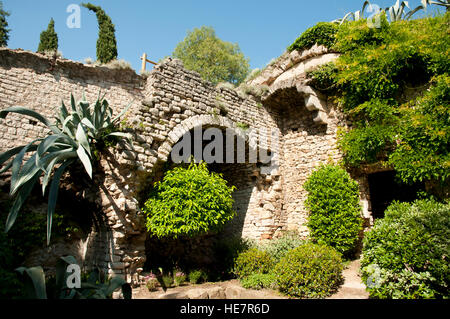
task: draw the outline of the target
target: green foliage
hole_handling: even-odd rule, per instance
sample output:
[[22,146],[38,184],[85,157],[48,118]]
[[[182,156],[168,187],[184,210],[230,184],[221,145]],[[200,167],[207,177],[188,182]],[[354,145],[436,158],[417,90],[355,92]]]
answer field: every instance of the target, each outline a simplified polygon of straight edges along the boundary
[[220,230],[225,223],[233,218],[235,214],[232,208],[233,201],[232,196],[235,186],[230,187],[220,174],[208,171],[206,163],[196,164],[192,162],[188,168],[178,167],[168,171],[163,180],[157,183],[151,192],[143,210],[147,217],[147,230],[158,237],[171,237],[176,238],[181,235],[192,236],[207,232]]
[[274,263],[270,255],[266,252],[257,248],[252,248],[239,254],[235,261],[234,274],[239,278],[243,278],[251,275],[256,273],[265,274],[269,273],[273,269]]
[[327,22],[320,22],[312,27],[308,29],[303,33],[288,47],[288,51],[299,50],[299,51],[311,48],[314,44],[322,45],[328,48],[332,48],[335,42],[335,36],[339,27],[335,24]]
[[132,295],[131,287],[122,277],[113,277],[109,280],[106,280],[97,269],[91,272],[86,282],[81,282],[81,288],[67,288],[67,279],[69,274],[66,270],[68,265],[77,263],[76,259],[72,256],[66,256],[59,259],[56,266],[56,276],[54,286],[48,285],[52,280],[46,281],[45,275],[41,266],[28,268],[20,267],[15,270],[20,273],[22,282],[24,283],[24,297],[27,299],[104,299],[111,298],[112,293],[121,287],[124,299],[131,299]]
[[43,31],[40,35],[40,41],[37,52],[43,53],[46,52],[50,51],[55,52],[58,50],[58,36],[55,31],[54,26],[54,22],[53,17],[49,22],[47,30]]
[[181,271],[177,270],[179,271],[175,271],[174,274],[173,278],[174,280],[174,284],[175,286],[179,286],[186,282],[187,277],[186,274]]
[[338,287],[342,281],[342,273],[343,267],[342,260],[339,253],[335,249],[323,245],[319,245],[311,243],[307,243],[288,252],[286,256],[275,266],[274,271],[276,278],[276,282],[281,292],[291,297],[308,298],[323,298],[332,294]]
[[364,240],[363,255],[361,262],[362,276],[363,280],[368,283],[368,289],[372,297],[383,298],[449,298],[448,289],[450,281],[449,261],[448,261],[450,242],[450,203],[443,204],[430,200],[418,200],[412,203],[403,203],[395,202],[391,204],[385,212],[385,218],[376,221],[374,227],[366,236]]
[[6,28],[8,27],[8,23],[6,19],[10,14],[9,12],[3,10],[3,4],[1,0],[0,3],[0,47],[6,47],[9,39],[9,35],[10,29]]
[[245,79],[250,70],[248,58],[245,58],[238,45],[228,42],[223,41],[217,37],[213,28],[211,27],[202,26],[200,29],[196,28],[192,31],[188,32],[184,40],[177,45],[173,53],[174,57],[182,60],[186,68],[197,72],[206,80],[212,82],[214,85],[220,82],[229,82],[238,85]]
[[310,175],[304,185],[304,189],[308,191],[308,196],[305,205],[309,212],[308,226],[310,230],[310,235],[312,239],[320,244],[325,244],[335,248],[339,252],[346,255],[350,255],[353,251],[357,243],[360,232],[362,228],[361,208],[359,202],[359,190],[357,182],[353,180],[345,170],[337,166],[331,165],[322,165]]
[[[0,154],[0,166],[11,159],[0,172],[3,172],[11,168],[11,178],[10,195],[15,198],[6,222],[5,232],[9,231],[14,223],[23,204],[30,193],[42,174],[42,193],[44,194],[51,179],[48,203],[47,226],[47,244],[49,244],[53,217],[57,201],[60,179],[67,168],[79,159],[87,172],[92,178],[91,148],[101,145],[108,136],[129,137],[125,134],[120,132],[114,132],[114,127],[121,116],[127,111],[128,107],[123,110],[117,117],[112,118],[112,111],[107,101],[99,97],[92,111],[85,98],[77,104],[71,94],[71,109],[70,113],[62,102],[55,124],[37,112],[23,107],[15,106],[0,111],[0,118],[4,118],[10,113],[16,113],[32,117],[46,126],[52,132],[44,138],[39,138],[24,146],[19,146]],[[25,153],[34,152],[23,164]]]
[[104,64],[116,59],[118,55],[117,48],[117,43],[115,35],[115,27],[110,18],[100,6],[96,6],[90,3],[84,4],[83,2],[82,6],[96,13],[97,18],[99,27],[99,33],[96,47],[97,49],[97,60]]
[[307,72],[307,77],[311,79],[311,80],[308,84],[312,86],[321,91],[333,91],[336,87],[336,80],[335,80],[337,69],[334,63],[332,62],[322,65],[315,69]]
[[449,150],[450,140],[450,75],[442,75],[433,79],[431,88],[425,95],[410,105],[405,105],[401,110],[401,125],[398,126],[398,144],[394,151],[389,155],[389,162],[395,169],[399,177],[406,182],[414,182],[428,180],[439,180],[445,182],[450,176],[450,154]]
[[196,269],[198,270],[193,270],[189,272],[188,278],[190,283],[193,284],[197,284],[199,283],[206,278],[207,278],[207,274],[204,271],[200,270]]
[[257,290],[267,288],[271,289],[275,289],[276,287],[276,278],[275,274],[271,273],[261,274],[263,273],[253,273],[248,276],[241,279],[240,282],[242,286],[243,287],[247,289],[255,289]]
[[[343,53],[334,63],[334,69],[323,67],[310,74],[312,85],[321,90],[325,85],[332,84],[337,101],[353,124],[350,130],[339,132],[339,146],[344,155],[344,163],[350,167],[381,162],[394,168],[403,182],[407,183],[434,180],[445,181],[448,177],[448,141],[449,137],[448,124],[448,73],[450,69],[450,63],[447,57],[450,53],[450,44],[448,40],[448,29],[450,14],[437,17],[387,23],[386,17],[381,15],[381,28],[370,28],[364,20],[344,23],[340,26],[336,36],[335,50]],[[424,96],[416,101],[411,100],[407,92],[412,87],[423,88],[431,85],[431,91],[424,92]]]
[[305,241],[300,238],[297,231],[288,231],[279,238],[273,239],[264,244],[261,248],[269,254],[276,263],[280,261],[287,253],[288,251],[293,249],[305,243]]

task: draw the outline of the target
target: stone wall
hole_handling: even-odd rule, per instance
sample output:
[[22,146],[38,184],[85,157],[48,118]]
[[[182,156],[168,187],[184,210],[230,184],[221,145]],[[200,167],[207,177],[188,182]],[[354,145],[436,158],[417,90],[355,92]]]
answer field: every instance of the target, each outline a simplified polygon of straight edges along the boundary
[[[340,117],[326,98],[308,86],[304,75],[307,70],[336,58],[335,54],[328,53],[323,47],[315,47],[308,51],[286,54],[248,85],[255,87],[266,87],[265,94],[243,95],[236,90],[223,87],[217,88],[202,80],[198,74],[184,69],[180,60],[166,59],[144,78],[129,70],[114,70],[103,67],[88,66],[68,60],[53,60],[38,54],[17,50],[0,49],[0,109],[15,105],[22,105],[52,117],[62,98],[69,105],[70,92],[79,98],[84,91],[88,101],[95,101],[101,89],[116,114],[132,101],[132,105],[125,117],[125,128],[134,135],[132,145],[122,143],[104,153],[96,168],[94,181],[83,189],[77,188],[76,183],[69,183],[74,193],[82,199],[95,203],[106,221],[101,243],[96,243],[98,259],[94,262],[114,273],[125,275],[131,281],[137,282],[145,260],[145,243],[147,236],[144,225],[145,219],[140,210],[145,198],[145,189],[159,177],[163,164],[168,160],[174,145],[187,133],[200,126],[234,130],[240,136],[245,135],[247,126],[249,132],[264,130],[265,138],[254,145],[247,140],[247,147],[273,149],[271,134],[275,132],[280,137],[278,155],[279,168],[269,172],[262,170],[264,164],[246,162],[238,164],[217,164],[218,168],[229,182],[237,186],[234,197],[238,215],[227,230],[234,234],[259,240],[272,238],[284,229],[298,229],[306,236],[303,183],[313,168],[320,163],[339,159],[340,155],[336,148],[336,131],[341,122]],[[0,151],[22,144],[46,133],[42,126],[24,117],[12,115],[0,121]]]

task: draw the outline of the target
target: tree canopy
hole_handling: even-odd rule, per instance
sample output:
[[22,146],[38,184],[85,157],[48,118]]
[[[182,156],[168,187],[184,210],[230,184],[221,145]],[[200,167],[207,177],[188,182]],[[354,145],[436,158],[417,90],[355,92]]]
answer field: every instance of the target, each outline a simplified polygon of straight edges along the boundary
[[9,40],[9,36],[8,34],[10,30],[10,29],[7,28],[8,24],[6,20],[6,17],[10,15],[10,13],[6,11],[3,10],[3,4],[1,0],[0,2],[0,47],[8,46],[7,45],[7,41]]
[[96,6],[90,3],[84,3],[81,5],[92,11],[96,13],[99,26],[99,35],[96,48],[97,60],[103,63],[107,63],[113,60],[117,59],[118,54],[117,49],[117,43],[115,35],[115,27],[111,19],[100,6]]
[[187,35],[184,40],[177,45],[173,53],[174,57],[182,60],[186,68],[198,72],[202,78],[215,84],[222,82],[229,82],[235,84],[240,84],[249,73],[249,59],[244,56],[238,45],[229,42],[223,41],[217,37],[214,28],[203,26],[200,28],[196,28],[192,31],[188,31]]
[[53,17],[49,22],[47,30],[43,31],[40,35],[40,41],[37,52],[41,52],[42,53],[48,51],[57,51],[58,49],[58,37],[55,31],[54,26],[54,22]]

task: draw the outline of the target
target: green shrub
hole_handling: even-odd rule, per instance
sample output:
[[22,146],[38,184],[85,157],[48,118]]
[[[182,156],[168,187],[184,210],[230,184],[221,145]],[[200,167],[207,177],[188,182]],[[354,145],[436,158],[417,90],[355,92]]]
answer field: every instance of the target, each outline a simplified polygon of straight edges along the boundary
[[170,275],[163,275],[162,277],[162,281],[165,287],[167,288],[171,288],[174,284],[174,277]]
[[181,271],[176,271],[174,274],[174,284],[175,286],[179,286],[185,282],[187,278],[185,273],[184,273]]
[[206,163],[202,162],[198,164],[191,163],[188,168],[178,167],[168,171],[161,182],[156,184],[145,204],[144,211],[147,217],[146,225],[149,232],[159,237],[171,237],[176,238],[180,235],[192,236],[207,232],[220,230],[225,223],[234,217],[232,193],[235,187],[229,186],[220,174],[208,171]]
[[395,169],[399,177],[406,183],[430,180],[447,181],[450,175],[450,76],[447,74],[438,76],[432,79],[432,86],[425,94],[413,103],[411,103],[412,107],[404,107],[401,111],[401,121],[398,130],[398,144],[394,151],[389,155],[389,162]]
[[240,282],[242,286],[243,287],[247,289],[257,289],[257,290],[266,288],[275,289],[276,287],[276,278],[275,274],[271,273],[263,274],[259,273],[255,273],[241,279]]
[[335,42],[335,36],[339,27],[336,24],[327,22],[320,22],[312,27],[308,29],[297,38],[293,44],[288,47],[288,51],[299,50],[299,51],[311,48],[314,44],[322,45],[328,48],[332,48]]
[[384,298],[410,298],[449,297],[448,290],[450,279],[450,273],[448,265],[448,261],[450,242],[450,203],[443,204],[430,200],[418,200],[412,203],[403,203],[395,202],[389,206],[383,219],[376,221],[374,227],[364,238],[363,255],[361,262],[363,280],[374,283],[367,288],[373,297]]
[[197,284],[201,282],[203,279],[203,281],[207,278],[207,274],[204,271],[200,270],[193,270],[189,273],[188,278],[190,283],[193,284]]
[[350,255],[353,251],[357,243],[362,226],[361,209],[359,201],[359,190],[357,182],[353,180],[345,170],[337,166],[331,165],[322,165],[312,173],[304,185],[304,189],[308,191],[308,196],[305,205],[309,212],[308,225],[311,237],[313,241],[333,247],[339,252],[346,255]]
[[276,282],[281,292],[291,297],[310,298],[323,298],[332,294],[338,287],[342,281],[342,274],[343,266],[340,254],[334,249],[327,246],[310,243],[306,243],[288,252],[286,256],[275,266],[274,273],[276,276]]
[[336,66],[333,62],[332,62],[319,66],[318,68],[311,71],[307,71],[307,77],[311,79],[310,85],[317,89],[321,91],[325,91],[329,92],[335,90],[337,87],[336,79],[336,75],[338,70]]
[[305,241],[299,237],[298,231],[288,231],[279,238],[271,240],[263,245],[261,249],[267,252],[271,257],[275,263],[279,262],[286,254],[290,250],[295,248],[305,243]]
[[[312,84],[321,89],[331,83],[340,106],[353,123],[350,130],[340,135],[339,146],[344,156],[344,163],[353,167],[385,161],[397,171],[397,176],[405,183],[429,181],[444,181],[448,179],[449,165],[448,145],[450,133],[448,129],[448,93],[449,81],[445,80],[450,70],[450,61],[447,57],[450,52],[450,43],[448,39],[448,26],[450,22],[450,13],[433,17],[388,23],[384,15],[381,20],[381,28],[370,28],[365,20],[344,23],[338,29],[334,49],[343,54],[334,61],[335,70],[325,68],[311,72]],[[368,114],[359,110],[379,109],[383,105],[385,113],[379,116],[358,116]],[[423,92],[423,98],[415,101],[409,93],[411,87]],[[429,85],[433,86],[429,92],[424,89]],[[387,114],[389,118],[383,116]]]
[[243,278],[248,276],[252,274],[258,273],[267,274],[273,269],[274,263],[272,259],[268,253],[264,251],[260,250],[256,248],[252,248],[239,254],[240,255],[236,258],[234,270],[235,275],[239,278]]

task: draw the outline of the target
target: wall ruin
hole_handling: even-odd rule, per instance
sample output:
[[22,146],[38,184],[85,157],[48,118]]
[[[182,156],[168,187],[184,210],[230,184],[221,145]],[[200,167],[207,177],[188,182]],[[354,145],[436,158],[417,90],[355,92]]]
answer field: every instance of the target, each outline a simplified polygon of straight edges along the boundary
[[[269,92],[262,96],[243,96],[232,89],[215,87],[201,79],[196,72],[185,70],[179,60],[166,59],[145,78],[129,70],[113,70],[103,67],[88,66],[68,60],[50,59],[39,54],[18,50],[0,49],[0,110],[16,104],[36,110],[51,118],[63,99],[67,105],[72,92],[78,99],[84,91],[88,101],[94,102],[101,89],[116,114],[132,101],[132,105],[125,117],[126,127],[133,135],[133,145],[121,144],[103,154],[90,190],[75,190],[83,199],[97,204],[106,221],[105,240],[96,246],[97,264],[113,273],[125,275],[131,282],[137,282],[145,260],[145,221],[139,207],[143,204],[139,194],[154,180],[155,176],[169,157],[173,147],[184,134],[201,125],[233,130],[242,135],[242,124],[254,129],[272,130],[280,135],[279,168],[269,174],[261,172],[261,165],[253,163],[223,166],[224,177],[243,174],[234,196],[238,216],[229,226],[235,234],[259,240],[273,238],[281,230],[296,229],[306,236],[303,183],[314,167],[329,160],[338,160],[341,156],[336,147],[336,131],[342,121],[339,115],[325,97],[311,89],[305,81],[305,71],[337,57],[322,47],[316,47],[302,53],[285,54],[281,59],[249,84],[267,86]],[[0,151],[24,144],[47,133],[42,126],[25,117],[10,115],[4,120],[0,120]],[[86,251],[78,256],[81,262],[85,261]],[[258,147],[269,148],[262,144]]]

